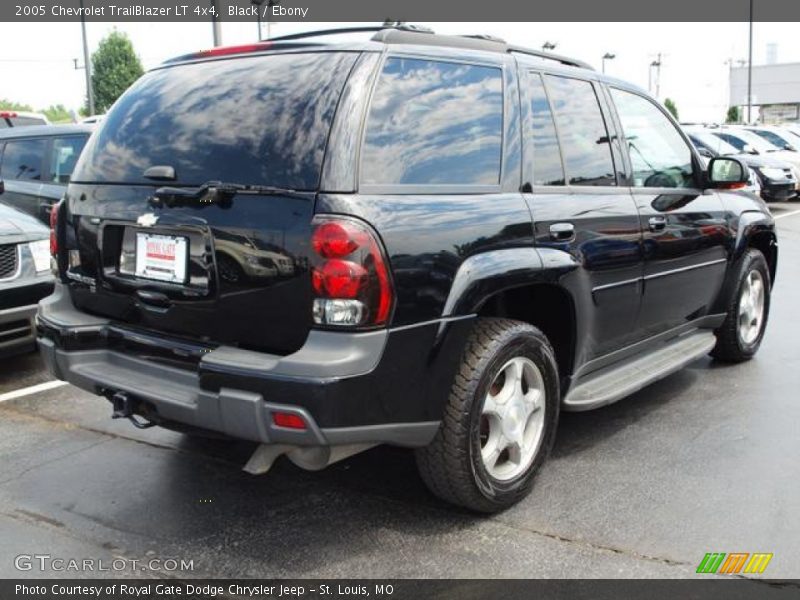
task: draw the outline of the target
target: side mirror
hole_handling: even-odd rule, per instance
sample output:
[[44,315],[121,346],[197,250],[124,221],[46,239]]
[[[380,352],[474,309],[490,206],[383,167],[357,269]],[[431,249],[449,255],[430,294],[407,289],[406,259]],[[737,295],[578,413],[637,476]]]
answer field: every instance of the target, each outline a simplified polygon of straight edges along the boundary
[[784,146],[784,150],[791,151],[797,151],[797,148],[791,144],[790,143],[786,143]]
[[758,150],[757,150],[752,146],[749,144],[745,144],[742,149],[743,152],[746,153],[755,155],[759,154]]
[[698,152],[702,157],[709,158],[709,159],[714,158],[714,154],[708,149],[703,147],[699,147]]
[[738,159],[731,157],[718,157],[712,159],[709,163],[707,173],[708,180],[711,187],[720,188],[727,188],[738,187],[743,184],[747,184],[749,180],[749,170],[747,166]]
[[2,195],[3,194],[5,190],[4,186],[4,182],[1,178],[0,180],[0,195]]

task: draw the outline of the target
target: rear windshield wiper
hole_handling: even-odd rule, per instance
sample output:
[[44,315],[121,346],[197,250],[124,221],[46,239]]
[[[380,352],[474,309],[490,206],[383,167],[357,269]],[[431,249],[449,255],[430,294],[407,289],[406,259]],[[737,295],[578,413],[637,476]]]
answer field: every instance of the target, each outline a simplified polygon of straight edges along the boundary
[[230,183],[218,181],[210,181],[196,187],[181,187],[167,186],[158,188],[148,200],[152,207],[192,205],[200,206],[213,204],[224,205],[230,204],[231,199],[237,194],[256,195],[282,195],[307,198],[307,196],[296,190],[282,187]]

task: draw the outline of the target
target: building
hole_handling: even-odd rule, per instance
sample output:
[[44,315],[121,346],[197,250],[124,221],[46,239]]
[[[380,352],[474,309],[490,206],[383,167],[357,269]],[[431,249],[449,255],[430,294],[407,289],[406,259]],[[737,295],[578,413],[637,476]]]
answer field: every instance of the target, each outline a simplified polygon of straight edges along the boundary
[[[800,62],[791,63],[759,65],[752,68],[752,103],[754,107],[752,119],[755,120],[757,115],[762,122],[769,123],[792,121],[800,122]],[[730,68],[730,105],[744,107],[743,114],[746,119],[748,70],[746,66]]]

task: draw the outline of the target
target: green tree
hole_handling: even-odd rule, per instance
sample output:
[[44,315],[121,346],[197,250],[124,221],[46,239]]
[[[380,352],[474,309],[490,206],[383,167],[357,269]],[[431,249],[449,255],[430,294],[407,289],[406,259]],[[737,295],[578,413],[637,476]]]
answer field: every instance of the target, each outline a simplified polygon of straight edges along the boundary
[[738,106],[731,106],[728,110],[726,116],[725,122],[729,124],[735,124],[741,122],[741,115],[740,110]]
[[679,115],[677,107],[673,100],[666,98],[664,102],[665,107],[673,116],[677,120],[679,120]]
[[73,115],[61,104],[56,105],[52,105],[42,111],[51,123],[56,123],[73,122]]
[[106,111],[129,86],[143,74],[143,68],[130,40],[127,35],[115,30],[102,40],[92,56],[92,83],[94,92],[95,110],[98,114]]
[[0,99],[0,110],[19,111],[29,112],[33,112],[33,109],[30,105],[14,102],[4,98]]

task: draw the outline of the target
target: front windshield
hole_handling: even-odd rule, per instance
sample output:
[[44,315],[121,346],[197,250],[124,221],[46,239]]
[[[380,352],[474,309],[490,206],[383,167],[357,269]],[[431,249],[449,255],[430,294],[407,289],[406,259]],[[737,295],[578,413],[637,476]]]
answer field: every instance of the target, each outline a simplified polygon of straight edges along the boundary
[[689,130],[689,135],[695,138],[703,144],[707,146],[717,155],[731,155],[740,154],[740,152],[737,148],[718,137],[705,131],[699,131]]

